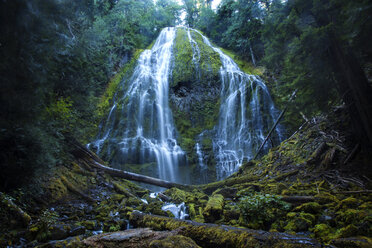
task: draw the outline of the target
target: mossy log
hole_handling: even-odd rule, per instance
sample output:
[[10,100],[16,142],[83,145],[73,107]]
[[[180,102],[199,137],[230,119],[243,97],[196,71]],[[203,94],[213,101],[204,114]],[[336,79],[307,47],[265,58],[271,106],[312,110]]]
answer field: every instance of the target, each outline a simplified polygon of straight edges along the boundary
[[185,220],[171,219],[173,218],[145,214],[134,210],[130,217],[131,224],[136,227],[148,227],[157,230],[174,230],[178,229],[181,235],[192,238],[198,245],[205,248],[212,247],[212,248],[219,247],[245,248],[250,247],[268,247],[279,248],[288,247],[292,248],[297,247],[324,247],[315,240],[310,238],[291,235],[284,233],[271,232],[225,226],[215,224],[201,223]]
[[230,187],[235,185],[239,185],[248,183],[258,181],[259,177],[255,176],[247,175],[243,175],[245,176],[235,177],[230,177],[224,180],[211,183],[197,186],[200,190],[209,195],[210,194],[211,194],[216,190],[220,188],[226,187]]

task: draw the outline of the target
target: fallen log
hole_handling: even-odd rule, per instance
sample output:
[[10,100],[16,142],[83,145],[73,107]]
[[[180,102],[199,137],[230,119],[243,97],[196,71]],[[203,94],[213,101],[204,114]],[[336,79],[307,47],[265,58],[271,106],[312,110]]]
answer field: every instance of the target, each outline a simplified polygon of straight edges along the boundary
[[90,164],[96,168],[97,169],[103,171],[108,174],[114,177],[118,177],[123,178],[129,180],[146,183],[149,184],[166,188],[170,188],[175,187],[181,189],[190,189],[194,188],[193,186],[185,185],[171,182],[147,176],[134,173],[121,170],[108,167],[101,164],[96,161],[93,160]]
[[199,245],[206,248],[225,247],[238,248],[255,247],[259,247],[263,248],[268,247],[278,248],[287,247],[328,247],[320,245],[316,240],[309,238],[300,236],[296,236],[284,233],[239,228],[228,226],[213,224],[193,222],[194,221],[174,219],[167,217],[145,214],[135,210],[130,217],[130,223],[135,227],[148,227],[158,231],[171,230],[179,230],[179,234],[191,238]]

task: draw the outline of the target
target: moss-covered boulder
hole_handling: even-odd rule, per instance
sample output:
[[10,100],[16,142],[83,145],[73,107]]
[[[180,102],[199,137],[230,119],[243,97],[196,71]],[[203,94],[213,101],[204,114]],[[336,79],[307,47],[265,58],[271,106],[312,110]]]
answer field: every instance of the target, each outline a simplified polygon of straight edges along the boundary
[[216,221],[222,218],[224,202],[224,198],[223,195],[219,194],[215,194],[210,197],[205,208],[204,207],[203,215],[206,222],[214,223]]
[[296,211],[301,212],[301,211],[303,212],[315,214],[321,213],[320,212],[322,208],[322,207],[319,203],[315,202],[308,202],[310,203],[305,203],[295,208],[293,211],[298,212]]
[[291,212],[287,214],[288,224],[283,228],[287,231],[292,231],[297,232],[304,231],[308,231],[308,229],[312,227],[315,220],[315,218],[313,215],[306,213],[303,212],[299,213]]

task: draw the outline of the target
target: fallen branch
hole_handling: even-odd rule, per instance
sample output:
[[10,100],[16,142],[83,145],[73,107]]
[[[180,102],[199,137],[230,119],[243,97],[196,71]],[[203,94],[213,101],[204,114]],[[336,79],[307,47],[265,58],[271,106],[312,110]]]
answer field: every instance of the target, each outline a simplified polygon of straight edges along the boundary
[[205,223],[200,223],[187,220],[181,220],[165,217],[145,214],[135,210],[130,217],[130,223],[135,227],[148,227],[157,230],[174,230],[178,229],[181,235],[192,238],[199,246],[208,248],[223,247],[241,248],[246,247],[272,247],[276,248],[289,247],[324,247],[315,240],[310,238],[300,236],[296,236],[284,233],[274,232],[270,232],[258,230],[238,228],[229,226]]

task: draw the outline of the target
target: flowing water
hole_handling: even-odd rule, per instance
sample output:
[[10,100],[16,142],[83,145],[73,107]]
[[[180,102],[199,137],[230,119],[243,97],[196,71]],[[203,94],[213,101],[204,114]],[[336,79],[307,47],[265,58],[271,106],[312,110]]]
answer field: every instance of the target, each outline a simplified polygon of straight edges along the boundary
[[156,162],[158,169],[156,173],[159,178],[172,181],[180,181],[178,168],[180,163],[185,163],[185,154],[179,146],[175,138],[175,128],[173,122],[172,114],[169,107],[168,91],[169,87],[168,83],[170,68],[173,44],[176,32],[175,28],[165,28],[160,34],[151,50],[145,50],[140,56],[132,77],[129,81],[126,92],[123,97],[125,104],[122,109],[120,115],[122,119],[121,126],[116,128],[116,130],[112,130],[111,126],[114,118],[110,117],[115,108],[115,103],[106,123],[106,129],[97,140],[91,144],[96,146],[98,153],[103,142],[108,141],[108,154],[115,152],[115,156],[120,158],[119,163],[125,163],[142,164]]
[[[248,160],[252,158],[255,152],[264,139],[267,131],[273,124],[279,114],[274,105],[267,88],[264,82],[257,76],[247,74],[240,70],[239,66],[228,56],[222,52],[219,48],[213,46],[208,39],[196,30],[193,30],[202,36],[204,42],[220,55],[222,65],[220,72],[222,84],[221,91],[221,102],[218,125],[215,128],[216,133],[213,142],[213,146],[217,164],[217,179],[222,179],[236,171],[240,167],[244,160]],[[280,126],[278,126],[274,135],[279,142],[283,139]]]
[[[169,105],[169,79],[171,74],[173,45],[176,34],[176,28],[165,28],[161,32],[151,50],[146,50],[141,54],[136,67],[131,78],[123,83],[124,92],[122,98],[114,100],[113,105],[106,120],[102,125],[97,140],[88,145],[89,149],[93,147],[100,156],[103,151],[113,164],[133,164],[138,168],[156,164],[156,169],[147,174],[158,178],[181,183],[189,183],[186,154],[176,142],[176,132],[171,111]],[[222,64],[220,71],[221,84],[219,117],[218,122],[210,133],[213,133],[213,154],[203,154],[200,140],[196,143],[194,151],[198,160],[201,180],[198,182],[207,182],[208,178],[207,173],[208,165],[203,161],[204,157],[214,156],[216,168],[217,179],[222,179],[236,171],[244,160],[251,159],[278,115],[266,85],[259,77],[247,74],[240,70],[237,64],[219,49],[211,44],[208,39],[196,30],[187,29],[187,34],[193,54],[192,62],[198,72],[201,56],[201,52],[197,42],[193,39],[193,35],[201,35],[205,44],[219,54]],[[277,141],[282,141],[281,128],[279,125],[273,137]],[[204,137],[201,133],[199,137]]]

